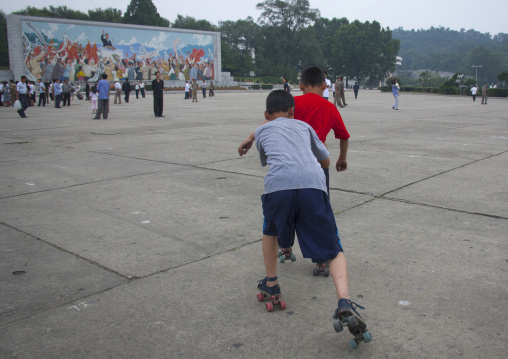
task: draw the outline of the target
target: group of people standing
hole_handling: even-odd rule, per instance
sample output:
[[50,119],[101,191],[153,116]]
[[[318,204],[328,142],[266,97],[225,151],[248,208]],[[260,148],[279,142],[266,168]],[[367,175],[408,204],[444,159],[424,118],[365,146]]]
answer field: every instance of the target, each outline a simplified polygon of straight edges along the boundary
[[124,93],[124,100],[127,104],[129,102],[130,92],[134,90],[136,95],[136,98],[139,99],[139,94],[141,93],[142,98],[145,98],[145,84],[142,82],[144,81],[136,82],[132,85],[128,79],[127,79],[121,84],[119,80],[115,82],[115,93],[114,104],[121,104],[121,96],[122,90]]
[[[185,99],[189,99],[192,97],[193,102],[198,102],[197,98],[197,94],[200,86],[197,82],[198,81],[194,78],[191,82],[187,81],[186,81],[184,90],[185,94],[184,100]],[[206,94],[207,90],[206,82],[207,81],[203,80],[201,86],[202,94],[203,98],[206,98]],[[211,97],[215,96],[214,91],[215,87],[214,86],[213,81],[210,81],[209,88],[209,97]]]
[[29,81],[26,76],[21,76],[20,81],[13,81],[0,83],[0,106],[12,106],[16,108],[19,115],[23,118],[27,117],[25,112],[28,107],[35,106],[38,97],[38,107],[42,106],[45,107],[50,101],[54,101],[54,108],[60,108],[66,106],[70,106],[71,98],[74,99],[75,93],[79,99],[83,98],[80,92],[79,84],[75,85],[67,79],[62,82],[58,79],[50,82],[39,79],[38,82]]

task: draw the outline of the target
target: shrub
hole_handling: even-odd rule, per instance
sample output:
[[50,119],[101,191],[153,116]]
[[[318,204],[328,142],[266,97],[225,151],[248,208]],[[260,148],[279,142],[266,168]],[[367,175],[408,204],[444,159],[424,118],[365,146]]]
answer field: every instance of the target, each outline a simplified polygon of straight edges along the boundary
[[490,88],[488,89],[487,90],[487,96],[498,97],[508,97],[508,89],[494,88]]
[[261,89],[268,90],[269,90],[273,89],[273,85],[263,84],[262,86],[261,84]]
[[255,90],[259,90],[261,86],[262,85],[251,85],[251,88]]
[[260,78],[261,81],[265,83],[281,83],[282,81],[281,77],[271,76],[264,76]]

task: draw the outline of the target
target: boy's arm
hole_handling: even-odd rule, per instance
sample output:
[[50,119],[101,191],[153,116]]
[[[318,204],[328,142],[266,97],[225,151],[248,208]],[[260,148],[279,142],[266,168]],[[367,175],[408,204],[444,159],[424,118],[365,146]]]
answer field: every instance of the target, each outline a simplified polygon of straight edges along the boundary
[[321,167],[321,168],[325,169],[329,168],[330,163],[330,159],[329,157],[324,160],[320,161],[317,161],[320,163]]
[[[252,146],[255,140],[255,136],[253,131],[247,138],[247,139],[242,142],[239,147],[238,150],[239,155],[242,156],[248,152]],[[266,120],[261,124],[261,126],[270,121]]]
[[336,163],[336,169],[338,172],[347,170],[347,157],[348,143],[348,139],[340,139],[340,152],[339,157]]

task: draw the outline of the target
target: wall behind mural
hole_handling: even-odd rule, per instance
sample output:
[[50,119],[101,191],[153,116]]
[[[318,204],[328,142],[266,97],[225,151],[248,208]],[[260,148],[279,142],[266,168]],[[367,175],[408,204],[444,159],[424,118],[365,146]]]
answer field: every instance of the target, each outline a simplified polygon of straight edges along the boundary
[[186,32],[148,30],[138,29],[50,22],[28,21],[21,21],[24,53],[23,54],[25,75],[31,80],[35,81],[39,79],[48,80],[56,79],[74,81],[97,81],[103,73],[107,73],[109,81],[124,80],[134,81],[155,79],[155,71],[160,71],[165,80],[208,80],[215,79],[213,55],[213,35],[185,33]]

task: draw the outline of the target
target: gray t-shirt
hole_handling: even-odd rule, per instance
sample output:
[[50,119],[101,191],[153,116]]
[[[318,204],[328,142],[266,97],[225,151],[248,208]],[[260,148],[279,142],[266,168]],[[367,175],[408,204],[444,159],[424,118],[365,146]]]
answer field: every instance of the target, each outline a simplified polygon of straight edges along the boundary
[[264,180],[265,193],[269,193],[284,190],[310,188],[317,189],[327,192],[324,172],[318,162],[324,160],[329,157],[329,153],[311,126],[302,121],[284,118],[278,118],[263,125],[255,131],[256,146],[259,152],[262,166],[269,165],[269,171]]

